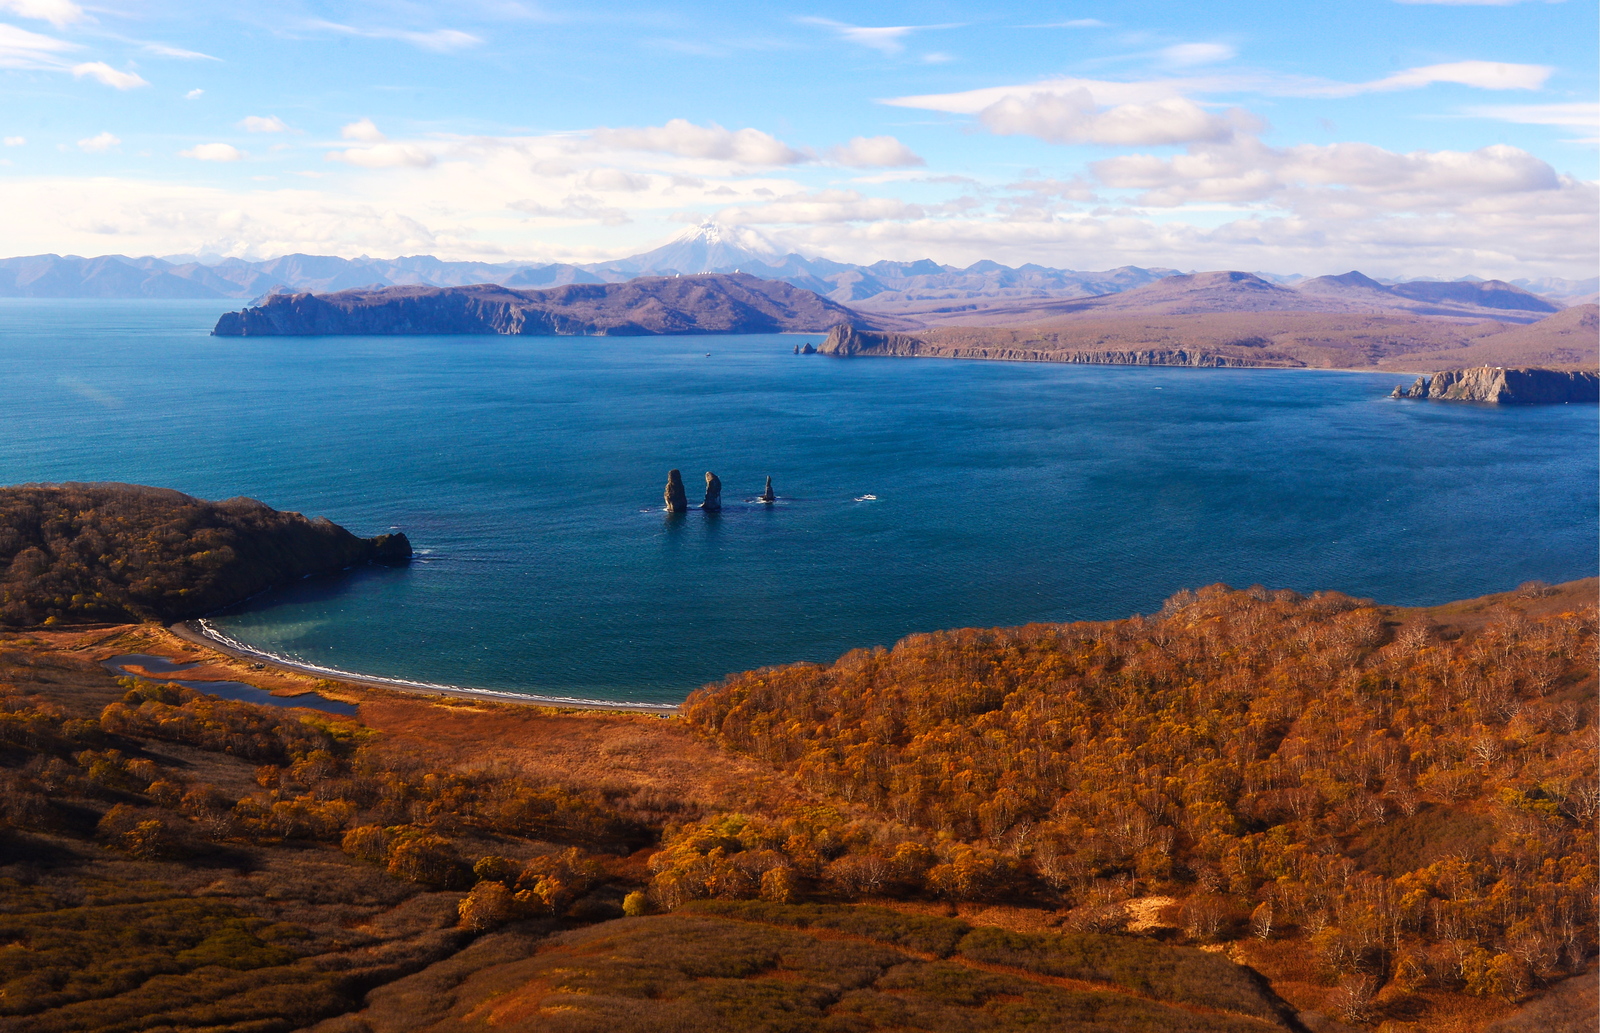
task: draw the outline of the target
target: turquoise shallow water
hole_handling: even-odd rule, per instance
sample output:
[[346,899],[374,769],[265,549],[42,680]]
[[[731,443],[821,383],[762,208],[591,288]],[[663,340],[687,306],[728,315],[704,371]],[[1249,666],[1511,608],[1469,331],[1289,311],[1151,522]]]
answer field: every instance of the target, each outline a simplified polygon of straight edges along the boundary
[[[1397,374],[1161,369],[793,356],[793,345],[819,337],[571,338],[209,338],[216,303],[0,301],[0,481],[121,480],[173,487],[204,497],[243,495],[334,520],[365,536],[401,527],[423,555],[407,570],[373,569],[264,596],[216,622],[231,635],[273,651],[350,671],[472,686],[601,698],[670,701],[730,671],[795,660],[821,660],[933,628],[1124,616],[1152,610],[1177,589],[1217,582],[1342,591],[1398,604],[1425,604],[1597,572],[1596,407],[1511,408],[1390,401]],[[670,520],[658,511],[666,470],[676,465],[696,500],[705,469],[722,477],[727,512]],[[743,504],[771,474],[783,503],[771,509]]]

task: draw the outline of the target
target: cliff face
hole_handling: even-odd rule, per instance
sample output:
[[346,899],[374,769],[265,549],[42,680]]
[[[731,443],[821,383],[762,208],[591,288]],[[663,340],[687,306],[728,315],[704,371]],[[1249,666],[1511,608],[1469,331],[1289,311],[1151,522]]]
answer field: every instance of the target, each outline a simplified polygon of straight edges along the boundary
[[366,563],[401,564],[410,559],[412,548],[402,533],[362,539],[329,521],[276,510],[248,497],[210,503],[170,490],[115,483],[69,484],[0,487],[0,625],[24,626],[52,622],[172,621],[198,616],[240,601],[267,588]]
[[[1269,352],[1242,355],[1195,348],[1087,348],[1066,344],[1053,335],[1036,334],[1025,338],[1020,332],[1001,329],[943,330],[917,335],[872,331],[842,325],[834,328],[818,352],[835,356],[930,357],[1085,364],[1209,367],[1264,367],[1299,366],[1304,364]],[[1257,339],[1236,342],[1239,349],[1261,347]]]
[[330,294],[273,295],[257,306],[222,315],[212,333],[221,336],[366,334],[638,335],[720,333],[820,332],[860,317],[852,311],[811,292],[777,281],[766,281],[742,274],[708,274],[692,276],[643,278],[615,284],[573,284],[547,290],[519,291],[493,285],[445,288],[414,286],[351,290]]
[[1533,367],[1509,368],[1484,366],[1473,368],[1448,370],[1435,373],[1431,378],[1419,376],[1407,392],[1396,387],[1396,396],[1421,399],[1488,402],[1497,404],[1590,403],[1600,401],[1600,376],[1593,372],[1556,370]]

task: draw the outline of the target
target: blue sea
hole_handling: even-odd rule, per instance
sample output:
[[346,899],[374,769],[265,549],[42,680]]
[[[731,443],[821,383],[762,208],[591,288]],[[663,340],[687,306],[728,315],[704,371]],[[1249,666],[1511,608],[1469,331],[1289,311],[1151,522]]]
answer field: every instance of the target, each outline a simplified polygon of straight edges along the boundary
[[[0,482],[116,480],[166,486],[211,499],[248,494],[278,508],[328,517],[363,536],[403,529],[420,554],[408,569],[367,569],[266,594],[216,621],[229,635],[276,653],[351,672],[540,694],[668,703],[730,672],[799,660],[822,661],[929,629],[1110,618],[1154,610],[1175,590],[1218,582],[1344,593],[1415,606],[1597,573],[1597,411],[1594,405],[1510,408],[1390,400],[1387,393],[1410,376],[1309,371],[1176,369],[795,356],[794,347],[821,336],[606,338],[409,337],[213,338],[207,333],[226,303],[0,300]],[[680,468],[695,502],[708,469],[722,478],[725,511],[672,518],[660,512],[667,469]],[[771,508],[750,503],[770,474],[781,500]]]

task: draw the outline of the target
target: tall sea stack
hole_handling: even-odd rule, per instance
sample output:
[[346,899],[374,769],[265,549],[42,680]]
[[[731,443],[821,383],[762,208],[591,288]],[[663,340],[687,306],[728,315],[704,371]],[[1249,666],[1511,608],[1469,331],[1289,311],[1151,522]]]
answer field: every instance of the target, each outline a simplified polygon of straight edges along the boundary
[[721,481],[713,472],[707,471],[705,475],[706,487],[702,510],[709,512],[718,512],[722,509],[720,500],[721,490]]
[[776,497],[774,491],[771,476],[766,476],[764,491],[759,497],[760,502],[769,504],[775,502]]
[[667,513],[683,513],[687,511],[686,495],[680,471],[672,468],[669,473],[664,493],[665,507]]

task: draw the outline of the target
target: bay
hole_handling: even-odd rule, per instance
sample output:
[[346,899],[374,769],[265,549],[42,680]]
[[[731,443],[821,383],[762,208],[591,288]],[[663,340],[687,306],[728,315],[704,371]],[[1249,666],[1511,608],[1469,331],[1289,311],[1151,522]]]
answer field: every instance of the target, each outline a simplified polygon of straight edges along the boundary
[[[934,628],[1119,617],[1155,609],[1175,590],[1217,582],[1339,592],[1415,606],[1596,574],[1598,429],[1595,406],[1500,407],[1389,400],[1400,374],[1111,367],[799,356],[792,349],[821,335],[589,338],[420,337],[210,338],[218,303],[0,300],[0,482],[117,480],[173,487],[208,499],[247,494],[277,507],[328,517],[363,535],[404,529],[420,555],[406,570],[368,569],[267,594],[215,620],[227,634],[286,657],[365,674],[523,692],[637,701],[672,701],[727,672],[798,660],[820,661]],[[677,467],[696,501],[707,469],[721,476],[726,511],[669,518],[659,511],[666,470]],[[781,498],[775,507],[747,503],[770,474]]]

